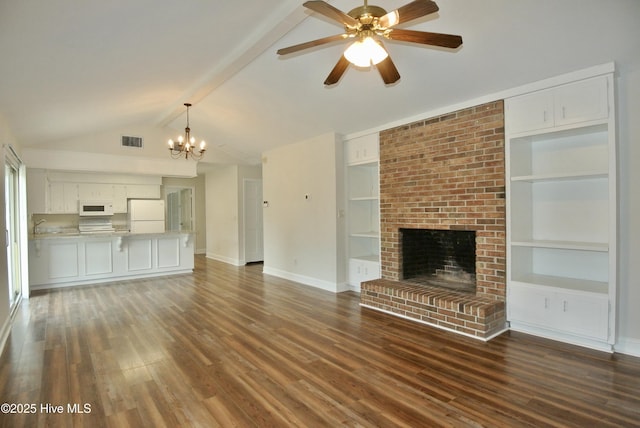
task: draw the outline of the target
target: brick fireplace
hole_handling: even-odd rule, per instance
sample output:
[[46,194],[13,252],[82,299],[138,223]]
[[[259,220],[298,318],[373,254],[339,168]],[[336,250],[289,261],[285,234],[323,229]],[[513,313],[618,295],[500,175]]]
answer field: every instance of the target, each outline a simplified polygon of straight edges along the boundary
[[[361,304],[365,306],[483,339],[487,339],[504,330],[506,321],[505,312],[505,247],[504,120],[502,101],[496,101],[380,132],[380,189],[381,265],[382,279],[361,283]],[[417,284],[403,277],[402,230],[418,230],[469,231],[475,233],[475,286],[471,293],[434,286]]]

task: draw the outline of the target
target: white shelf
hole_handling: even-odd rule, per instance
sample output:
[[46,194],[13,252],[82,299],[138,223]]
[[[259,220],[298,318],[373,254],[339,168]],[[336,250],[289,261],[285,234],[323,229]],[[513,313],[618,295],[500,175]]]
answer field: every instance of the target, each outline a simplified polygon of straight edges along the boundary
[[525,284],[557,288],[565,290],[571,290],[581,292],[587,292],[601,294],[607,294],[609,290],[607,282],[595,281],[580,279],[534,274],[524,274],[512,278],[512,282],[515,282]]
[[368,262],[379,263],[379,255],[377,254],[372,254],[368,255],[363,255],[351,257],[350,259]]
[[374,196],[366,196],[356,197],[352,197],[348,200],[356,202],[361,201],[370,201],[374,202],[379,200],[377,199],[379,199],[377,195],[372,195]]
[[610,249],[607,243],[582,242],[568,241],[536,240],[521,240],[519,241],[511,241],[511,246],[518,247],[544,248],[555,249],[576,250],[585,251],[606,252]]
[[575,172],[555,173],[519,176],[511,176],[511,182],[532,182],[553,181],[572,180],[595,179],[608,178],[608,171],[604,170],[593,170],[595,171]]
[[351,238],[352,237],[361,238],[372,238],[377,239],[380,237],[380,233],[377,231],[368,231],[364,232],[354,232],[350,233]]

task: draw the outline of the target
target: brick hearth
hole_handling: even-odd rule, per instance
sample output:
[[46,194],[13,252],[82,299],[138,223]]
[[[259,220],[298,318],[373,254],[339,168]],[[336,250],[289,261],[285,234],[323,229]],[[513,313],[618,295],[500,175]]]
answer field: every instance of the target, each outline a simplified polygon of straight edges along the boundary
[[[381,280],[365,282],[361,286],[361,303],[365,306],[386,311],[482,338],[487,338],[505,327],[506,321],[504,309],[505,291],[505,252],[504,125],[503,102],[497,101],[387,130],[380,132],[380,172]],[[448,230],[472,230],[476,232],[476,295],[402,282],[401,232],[403,228],[443,229]]]
[[504,330],[505,324],[505,302],[497,300],[453,291],[442,288],[411,284],[402,282],[380,279],[361,283],[361,305],[425,323],[449,330],[483,339],[488,339]]

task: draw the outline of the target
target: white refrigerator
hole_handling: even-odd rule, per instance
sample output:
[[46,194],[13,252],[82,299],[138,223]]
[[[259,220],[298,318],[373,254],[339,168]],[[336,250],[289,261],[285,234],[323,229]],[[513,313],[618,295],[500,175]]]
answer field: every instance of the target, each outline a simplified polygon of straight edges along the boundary
[[165,211],[164,200],[128,200],[128,214],[129,228],[131,233],[161,233],[165,232]]

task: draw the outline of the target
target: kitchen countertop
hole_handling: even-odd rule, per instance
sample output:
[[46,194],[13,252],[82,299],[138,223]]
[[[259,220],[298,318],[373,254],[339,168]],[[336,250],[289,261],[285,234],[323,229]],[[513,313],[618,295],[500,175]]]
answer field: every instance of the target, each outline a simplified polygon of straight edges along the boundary
[[172,235],[193,234],[193,231],[171,231],[148,233],[132,233],[127,230],[118,230],[110,232],[81,233],[76,230],[74,231],[46,232],[42,233],[32,234],[29,235],[29,240],[50,239],[73,238],[94,238],[139,236],[152,235]]

